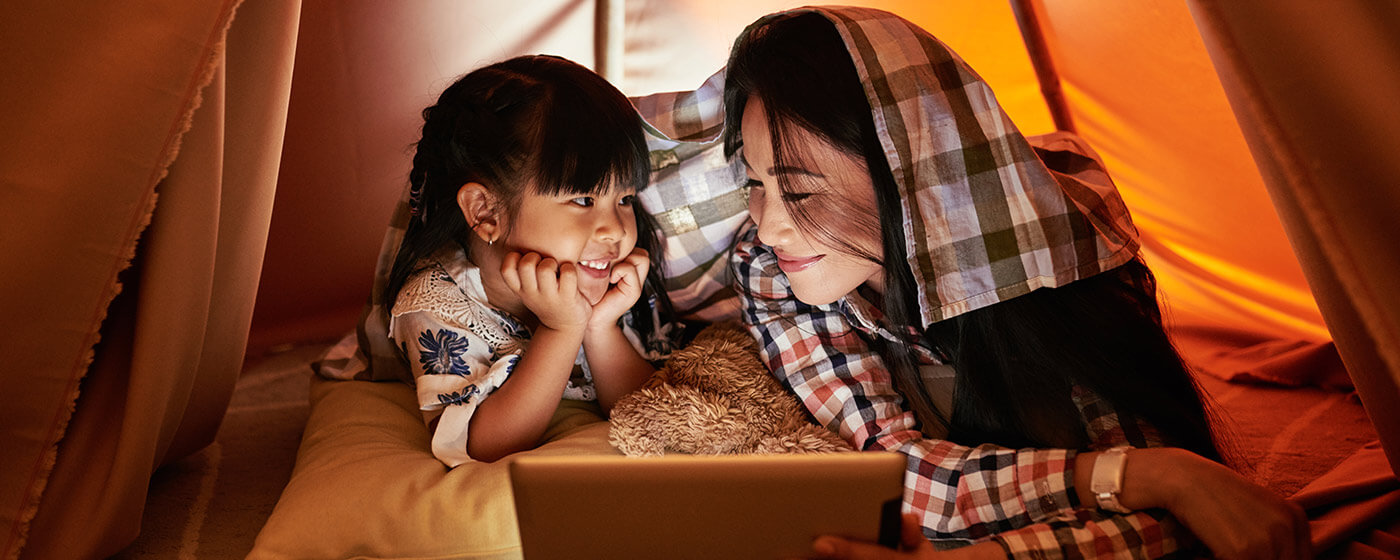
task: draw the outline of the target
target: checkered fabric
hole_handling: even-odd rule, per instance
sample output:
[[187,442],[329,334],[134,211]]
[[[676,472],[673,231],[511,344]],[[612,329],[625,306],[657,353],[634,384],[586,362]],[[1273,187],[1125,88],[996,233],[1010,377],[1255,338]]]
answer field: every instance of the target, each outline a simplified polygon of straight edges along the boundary
[[1046,287],[1055,287],[1119,266],[1135,257],[1138,236],[1127,210],[1111,182],[1060,181],[1048,171],[997,102],[988,85],[949,48],[922,29],[885,11],[860,8],[817,8],[820,13],[835,23],[849,50],[871,105],[874,121],[901,196],[908,265],[917,281],[920,310],[925,325]]
[[[954,547],[992,537],[1015,559],[1157,557],[1176,551],[1190,539],[1177,523],[1162,512],[1141,512],[1125,515],[1106,514],[1092,507],[1080,508],[1072,488],[1075,451],[1059,449],[1006,449],[986,444],[972,448],[925,437],[895,387],[890,373],[867,340],[881,336],[911,346],[916,357],[926,364],[936,363],[921,337],[900,336],[880,327],[879,309],[853,294],[829,305],[811,306],[796,299],[770,248],[755,242],[755,229],[742,235],[731,260],[739,283],[744,319],[760,342],[761,355],[774,375],[801,400],[819,423],[836,432],[858,449],[899,451],[908,458],[905,480],[905,508],[920,514],[925,536],[941,547]],[[1094,395],[1077,390],[1075,399],[1096,449],[1128,444],[1139,447],[1161,444],[1156,432],[1147,426],[1124,425],[1114,411]]]
[[[631,100],[645,121],[653,171],[649,187],[637,194],[641,206],[654,216],[665,237],[663,276],[668,294],[681,318],[708,321],[737,318],[738,307],[726,258],[736,233],[748,220],[744,170],[740,160],[726,161],[719,135],[723,125],[722,99],[724,71],[712,75],[695,91],[656,94]],[[380,297],[410,219],[408,204],[409,187],[406,183],[382,243],[370,297],[355,332],[343,339],[312,366],[320,375],[334,379],[399,380],[411,383],[413,378],[388,338],[388,312],[393,303],[381,301]]]
[[723,125],[723,74],[722,70],[709,78],[696,91],[657,94],[632,100],[648,126],[647,142],[651,153],[653,172],[650,186],[638,194],[638,201],[657,221],[665,237],[664,259],[666,288],[676,308],[683,316],[710,322],[737,317],[737,302],[725,257],[748,217],[746,176],[741,159],[725,159],[720,135]]

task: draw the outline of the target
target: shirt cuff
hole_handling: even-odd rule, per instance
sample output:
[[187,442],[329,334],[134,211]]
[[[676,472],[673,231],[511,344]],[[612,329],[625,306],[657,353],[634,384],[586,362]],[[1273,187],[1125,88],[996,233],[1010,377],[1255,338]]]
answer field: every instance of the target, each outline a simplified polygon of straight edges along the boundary
[[1032,521],[1041,521],[1055,517],[1061,512],[1073,509],[1078,506],[1076,493],[1072,491],[1073,487],[1075,458],[1078,452],[1072,450],[1055,449],[1051,450],[1025,450],[1017,453],[1017,478],[1021,495],[1026,497],[1025,502],[1027,514]]

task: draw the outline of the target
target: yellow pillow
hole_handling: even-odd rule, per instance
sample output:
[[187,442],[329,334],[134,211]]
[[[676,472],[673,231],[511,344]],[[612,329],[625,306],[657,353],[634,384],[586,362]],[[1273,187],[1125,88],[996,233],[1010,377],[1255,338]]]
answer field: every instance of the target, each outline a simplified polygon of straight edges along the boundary
[[[422,421],[413,389],[397,382],[338,381],[313,378],[311,390],[311,409],[292,476],[247,558],[448,558],[515,559],[521,555],[506,461],[467,464],[449,470],[430,453],[428,432]],[[608,425],[594,404],[562,400],[540,447],[523,453],[534,455],[619,454],[607,441]]]

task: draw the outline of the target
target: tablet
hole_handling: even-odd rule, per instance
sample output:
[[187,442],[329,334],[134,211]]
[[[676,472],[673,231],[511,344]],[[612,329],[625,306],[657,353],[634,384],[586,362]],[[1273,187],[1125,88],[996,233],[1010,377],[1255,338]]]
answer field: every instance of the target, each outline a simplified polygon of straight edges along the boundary
[[515,459],[509,469],[524,560],[652,558],[759,559],[792,558],[809,556],[814,537],[830,534],[895,546],[898,540],[905,457],[894,452],[856,452],[827,454],[629,457],[617,456],[528,456]]

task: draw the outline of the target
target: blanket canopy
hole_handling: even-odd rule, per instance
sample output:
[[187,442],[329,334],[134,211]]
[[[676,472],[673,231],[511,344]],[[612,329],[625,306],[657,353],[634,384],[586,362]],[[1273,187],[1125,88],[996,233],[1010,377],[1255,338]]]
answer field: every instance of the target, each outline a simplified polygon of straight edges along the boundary
[[[529,3],[441,0],[414,2],[122,0],[102,4],[17,0],[0,7],[0,130],[0,347],[0,528],[0,558],[111,556],[135,537],[150,475],[157,467],[207,446],[218,429],[246,349],[332,339],[353,327],[367,299],[382,235],[404,184],[424,108],[451,79],[486,63],[529,52],[555,53],[596,69],[630,96],[693,89],[723,65],[730,44],[744,26],[763,14],[802,5],[786,0],[537,0]],[[1393,248],[1400,206],[1400,161],[1392,148],[1400,130],[1400,50],[1393,38],[1400,11],[1368,1],[1158,0],[1107,3],[1093,0],[894,0],[846,2],[893,11],[933,33],[979,72],[1026,136],[1072,129],[1103,157],[1141,234],[1142,252],[1156,274],[1175,339],[1200,370],[1219,377],[1357,389],[1393,465],[1400,465],[1400,296],[1400,252]]]

